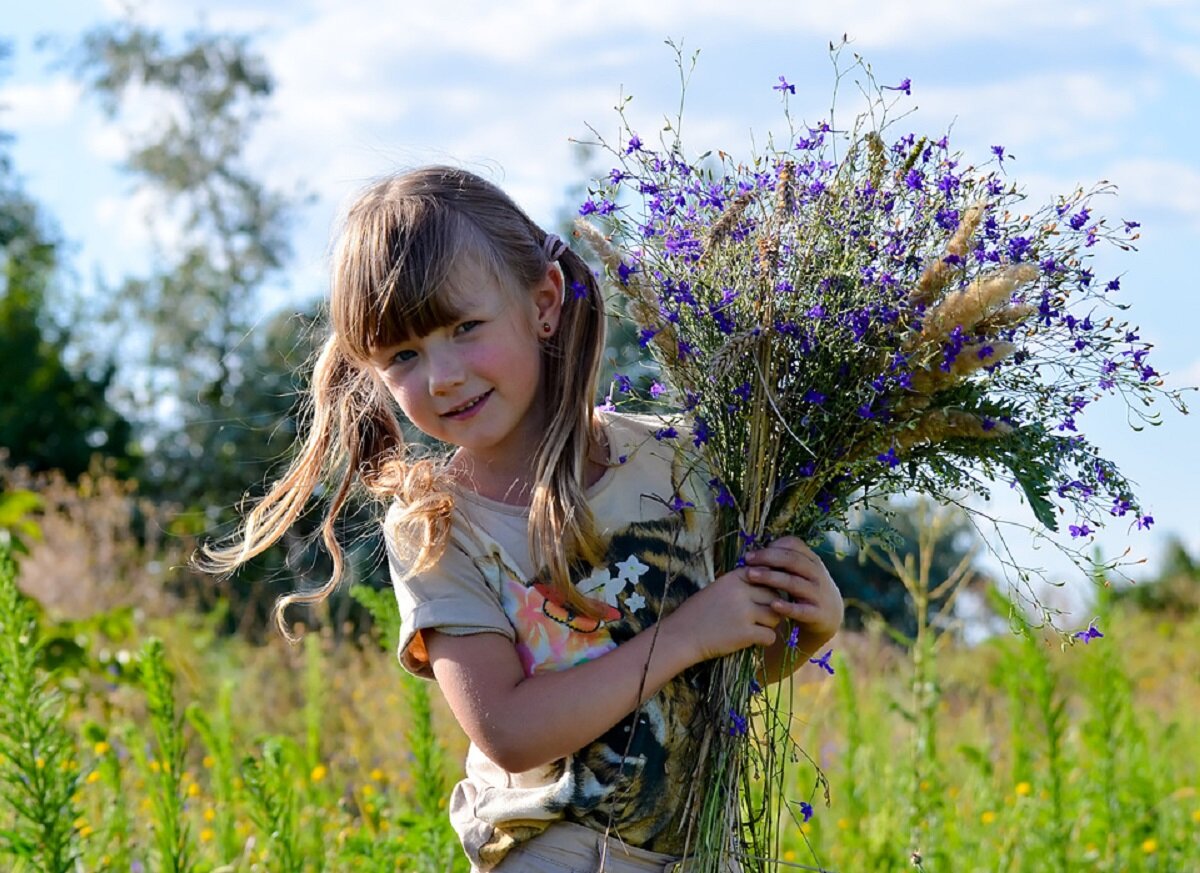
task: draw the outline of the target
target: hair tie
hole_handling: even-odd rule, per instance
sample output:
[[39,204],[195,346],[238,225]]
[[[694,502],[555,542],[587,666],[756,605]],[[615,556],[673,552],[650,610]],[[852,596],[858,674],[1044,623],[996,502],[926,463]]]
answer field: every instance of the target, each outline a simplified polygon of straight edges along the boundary
[[547,233],[543,241],[542,246],[543,252],[548,262],[556,262],[564,253],[568,247],[566,243],[558,236],[552,233]]

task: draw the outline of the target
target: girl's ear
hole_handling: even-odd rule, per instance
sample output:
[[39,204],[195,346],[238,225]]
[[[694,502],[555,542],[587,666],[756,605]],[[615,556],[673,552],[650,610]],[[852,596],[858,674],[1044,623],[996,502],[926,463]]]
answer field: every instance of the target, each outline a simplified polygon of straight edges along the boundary
[[536,321],[535,332],[542,338],[547,338],[557,331],[561,315],[564,296],[565,280],[560,266],[556,262],[549,264],[546,273],[533,289],[533,300],[536,310]]

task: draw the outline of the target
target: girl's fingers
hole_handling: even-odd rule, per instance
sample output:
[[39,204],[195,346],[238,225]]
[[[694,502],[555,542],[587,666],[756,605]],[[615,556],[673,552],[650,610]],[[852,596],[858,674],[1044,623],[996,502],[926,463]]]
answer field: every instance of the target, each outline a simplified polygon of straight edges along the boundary
[[750,584],[778,590],[795,598],[803,598],[810,594],[818,584],[816,580],[804,575],[761,567],[754,567],[747,570],[747,580]]

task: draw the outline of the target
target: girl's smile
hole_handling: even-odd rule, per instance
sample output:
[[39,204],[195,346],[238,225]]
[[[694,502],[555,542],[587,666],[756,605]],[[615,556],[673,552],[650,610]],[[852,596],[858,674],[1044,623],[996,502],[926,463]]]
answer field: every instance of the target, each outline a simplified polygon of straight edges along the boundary
[[442,414],[442,418],[451,418],[460,420],[472,417],[479,412],[483,405],[491,395],[494,389],[489,390],[464,404],[462,404]]

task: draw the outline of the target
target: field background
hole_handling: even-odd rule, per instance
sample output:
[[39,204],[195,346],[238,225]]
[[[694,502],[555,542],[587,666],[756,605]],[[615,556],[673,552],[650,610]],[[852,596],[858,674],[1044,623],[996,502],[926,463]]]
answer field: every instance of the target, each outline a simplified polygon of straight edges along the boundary
[[[161,576],[181,559],[179,545],[138,544],[129,527],[136,499],[113,480],[85,478],[78,486],[40,479],[46,507],[35,522],[11,527],[31,548],[20,562],[19,585],[53,607],[6,608],[0,627],[0,666],[8,696],[2,724],[4,796],[0,825],[9,853],[6,869],[259,871],[466,870],[444,816],[449,787],[460,770],[466,744],[433,686],[404,675],[392,653],[395,609],[389,591],[362,595],[379,617],[368,630],[325,625],[294,648],[271,636],[255,641],[223,631],[223,609],[173,594]],[[1181,550],[1168,577],[1098,603],[1095,624],[1104,636],[1063,647],[1060,637],[1014,627],[973,647],[963,646],[954,630],[927,629],[921,665],[879,625],[834,639],[833,675],[807,664],[783,692],[794,696],[793,736],[801,757],[786,788],[789,798],[814,805],[812,820],[787,827],[778,869],[978,871],[1200,870],[1200,615],[1197,611],[1197,568]],[[81,866],[56,868],[47,851],[55,843]],[[36,633],[18,620],[23,608],[37,609]],[[96,585],[96,567],[109,568],[108,580]],[[30,839],[24,850],[10,838],[22,832]]]

